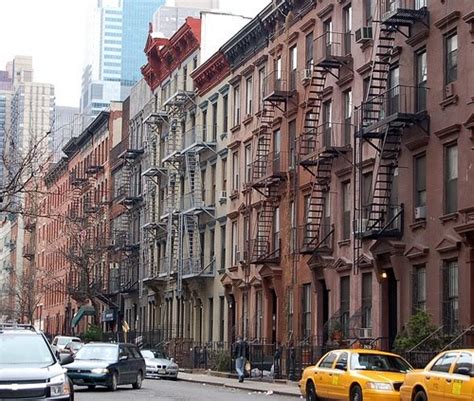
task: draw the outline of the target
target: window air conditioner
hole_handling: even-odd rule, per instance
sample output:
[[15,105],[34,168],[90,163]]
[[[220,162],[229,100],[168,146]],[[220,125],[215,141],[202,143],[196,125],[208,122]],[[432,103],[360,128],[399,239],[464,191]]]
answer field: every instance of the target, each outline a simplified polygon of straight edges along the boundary
[[221,191],[219,197],[219,202],[226,202],[227,198],[227,191]]
[[426,217],[426,206],[420,206],[415,208],[414,213],[415,219],[425,219]]
[[364,233],[366,231],[368,223],[368,219],[364,218],[363,219],[357,220],[354,221],[354,225],[353,232],[354,235],[360,235]]
[[312,75],[312,69],[304,69],[302,75],[302,81],[305,81],[311,79]]
[[371,338],[372,336],[372,328],[360,328],[359,337],[362,338]]
[[364,43],[373,38],[372,31],[372,27],[368,26],[365,26],[360,28],[355,31],[355,39],[356,43]]

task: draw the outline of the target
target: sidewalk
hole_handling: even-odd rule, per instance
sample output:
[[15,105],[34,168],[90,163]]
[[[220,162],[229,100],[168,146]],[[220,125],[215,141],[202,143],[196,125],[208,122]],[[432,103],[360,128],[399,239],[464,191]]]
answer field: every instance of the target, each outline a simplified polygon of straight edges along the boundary
[[196,373],[190,373],[180,372],[178,376],[179,380],[218,386],[223,386],[231,388],[240,389],[254,392],[255,391],[290,396],[300,397],[301,395],[297,382],[289,382],[285,383],[273,382],[273,383],[261,381],[257,379],[246,379],[243,383],[239,383],[236,378],[218,377],[204,372]]

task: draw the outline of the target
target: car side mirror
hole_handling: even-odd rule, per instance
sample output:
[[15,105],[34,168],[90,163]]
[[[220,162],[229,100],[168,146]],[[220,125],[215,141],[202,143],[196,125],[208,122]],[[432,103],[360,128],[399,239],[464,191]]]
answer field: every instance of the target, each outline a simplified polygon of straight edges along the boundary
[[346,368],[346,365],[342,363],[337,363],[335,367],[335,369],[342,370],[344,370],[345,372]]
[[59,358],[60,364],[61,365],[66,365],[71,363],[74,362],[74,359],[72,355],[68,354],[61,354]]
[[128,355],[120,355],[119,357],[119,361],[129,360],[128,359]]

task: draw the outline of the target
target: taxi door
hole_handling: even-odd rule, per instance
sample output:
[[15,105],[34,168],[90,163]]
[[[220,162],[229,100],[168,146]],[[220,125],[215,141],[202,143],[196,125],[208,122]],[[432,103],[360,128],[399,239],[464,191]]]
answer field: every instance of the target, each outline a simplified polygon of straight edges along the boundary
[[445,401],[472,401],[474,382],[474,378],[470,376],[473,369],[473,356],[467,352],[461,352],[452,369],[452,373],[449,374],[449,377],[445,378],[444,397]]
[[348,370],[348,363],[349,353],[344,351],[340,353],[338,358],[335,364],[332,372],[331,381],[328,387],[328,398],[336,400],[347,400],[349,393],[349,389],[351,382],[350,374]]
[[429,369],[424,371],[424,384],[427,391],[429,401],[445,401],[444,395],[445,393],[445,386],[450,376],[450,369],[457,357],[457,352],[448,352],[441,355]]
[[328,393],[330,384],[333,378],[333,366],[337,358],[338,354],[337,352],[330,352],[321,360],[315,373],[315,377],[314,381],[315,383],[317,396],[320,398],[330,398]]

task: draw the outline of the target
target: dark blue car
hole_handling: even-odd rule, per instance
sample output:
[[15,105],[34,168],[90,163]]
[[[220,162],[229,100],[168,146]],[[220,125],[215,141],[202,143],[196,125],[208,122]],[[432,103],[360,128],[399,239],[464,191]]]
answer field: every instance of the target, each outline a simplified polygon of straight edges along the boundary
[[146,368],[145,361],[137,347],[131,344],[92,343],[84,345],[77,353],[74,362],[65,366],[67,370],[67,374],[74,384],[80,386],[86,386],[91,389],[97,386],[104,386],[109,388],[110,390],[115,391],[118,385],[131,384],[134,389],[140,389],[142,385],[142,381],[145,376]]

